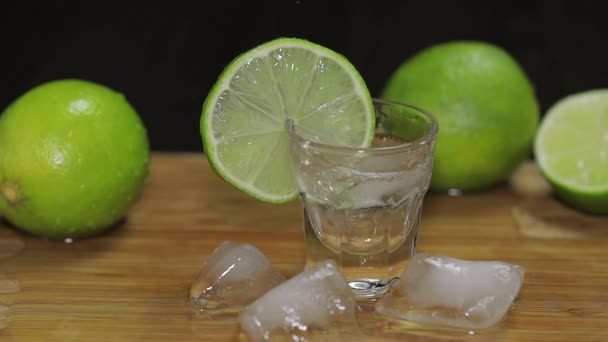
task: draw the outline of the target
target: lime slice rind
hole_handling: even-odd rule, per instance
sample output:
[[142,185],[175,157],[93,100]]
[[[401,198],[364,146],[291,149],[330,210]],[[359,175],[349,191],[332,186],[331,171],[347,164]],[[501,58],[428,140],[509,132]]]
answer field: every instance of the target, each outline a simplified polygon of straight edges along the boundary
[[608,89],[599,89],[571,95],[560,100],[549,109],[539,129],[535,142],[535,155],[540,168],[546,176],[552,183],[576,193],[599,194],[608,193]]
[[[289,118],[294,120],[299,131],[313,141],[356,147],[370,146],[374,133],[375,119],[370,95],[362,78],[346,58],[331,50],[304,40],[291,38],[280,38],[257,47],[239,56],[225,68],[204,102],[201,119],[201,132],[205,151],[210,164],[218,175],[237,188],[255,198],[269,203],[282,203],[295,199],[298,193],[288,167],[287,134],[284,127],[285,120]],[[274,145],[269,142],[276,141]]]

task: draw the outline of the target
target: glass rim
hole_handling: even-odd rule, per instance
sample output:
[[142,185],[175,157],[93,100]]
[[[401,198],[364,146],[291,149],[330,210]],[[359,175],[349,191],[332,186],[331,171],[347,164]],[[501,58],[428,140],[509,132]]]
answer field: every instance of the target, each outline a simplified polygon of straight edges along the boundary
[[296,140],[300,144],[304,144],[315,149],[332,151],[336,152],[353,153],[394,153],[404,151],[414,150],[426,147],[436,138],[438,131],[438,122],[431,113],[416,106],[396,101],[377,98],[372,98],[372,104],[381,104],[399,106],[414,110],[424,115],[430,121],[430,126],[423,136],[415,140],[402,143],[396,145],[375,147],[352,147],[327,144],[313,141],[304,137],[297,133],[293,120],[289,119],[284,123],[289,137]]

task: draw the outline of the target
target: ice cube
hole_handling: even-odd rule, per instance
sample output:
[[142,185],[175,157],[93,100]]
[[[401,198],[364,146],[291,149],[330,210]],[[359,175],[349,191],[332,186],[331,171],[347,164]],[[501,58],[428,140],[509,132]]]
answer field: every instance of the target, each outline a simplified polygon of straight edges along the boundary
[[341,202],[343,207],[352,207],[361,208],[390,205],[395,206],[406,200],[413,193],[423,191],[420,189],[426,189],[430,172],[422,168],[415,169],[398,171],[399,172],[363,172],[355,170],[350,172],[356,176],[352,179],[359,180],[355,184],[341,194]]
[[266,256],[255,247],[249,244],[243,244],[226,241],[216,248],[205,264],[198,277],[193,283],[190,290],[190,300],[194,305],[203,309],[210,309],[231,306],[245,306],[269,290],[285,280],[281,274],[274,270]]
[[304,271],[273,289],[244,309],[239,316],[240,325],[252,341],[268,341],[275,334],[282,336],[286,334],[291,335],[293,340],[307,340],[306,335],[318,330],[327,329],[331,326],[337,326],[334,331],[339,331],[341,326],[351,333],[357,330],[355,311],[356,304],[351,290],[334,261],[328,260]]
[[522,284],[524,276],[524,267],[502,262],[478,261],[469,261],[425,253],[419,253],[412,258],[403,276],[387,296],[378,301],[375,308],[380,314],[407,320],[469,328],[487,328],[499,322],[510,307]]

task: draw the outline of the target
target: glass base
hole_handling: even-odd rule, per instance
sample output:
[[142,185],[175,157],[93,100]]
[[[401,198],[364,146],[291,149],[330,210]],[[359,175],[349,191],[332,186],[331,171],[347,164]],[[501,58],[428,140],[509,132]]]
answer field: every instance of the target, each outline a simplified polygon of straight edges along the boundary
[[378,299],[382,297],[389,291],[393,284],[397,282],[400,279],[396,277],[389,281],[385,282],[373,279],[360,279],[348,281],[348,285],[352,288],[353,294],[357,300]]

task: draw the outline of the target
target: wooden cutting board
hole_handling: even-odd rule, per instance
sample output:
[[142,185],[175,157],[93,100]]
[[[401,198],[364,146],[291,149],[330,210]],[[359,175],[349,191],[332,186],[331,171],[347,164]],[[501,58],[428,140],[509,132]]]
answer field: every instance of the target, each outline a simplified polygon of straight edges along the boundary
[[[155,153],[152,160],[151,174],[142,197],[124,222],[102,235],[81,241],[51,242],[27,236],[12,229],[4,222],[0,224],[0,341],[233,341],[243,337],[233,316],[212,316],[192,310],[187,301],[189,288],[206,258],[220,242],[227,240],[252,243],[260,249],[283,274],[290,276],[302,270],[304,255],[300,207],[298,202],[278,206],[261,203],[244,195],[222,181],[213,173],[202,154],[174,153]],[[449,329],[431,325],[389,322],[379,319],[367,305],[358,315],[367,340],[420,340],[446,338],[462,340],[519,341],[553,340],[608,341],[608,218],[583,216],[542,200],[525,202],[503,187],[492,191],[455,197],[430,193],[425,200],[418,249],[465,259],[506,261],[523,265],[527,270],[524,285],[510,312],[497,326],[484,330]],[[512,217],[513,210],[523,222],[521,228]]]

